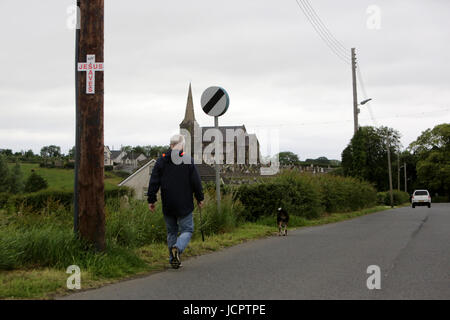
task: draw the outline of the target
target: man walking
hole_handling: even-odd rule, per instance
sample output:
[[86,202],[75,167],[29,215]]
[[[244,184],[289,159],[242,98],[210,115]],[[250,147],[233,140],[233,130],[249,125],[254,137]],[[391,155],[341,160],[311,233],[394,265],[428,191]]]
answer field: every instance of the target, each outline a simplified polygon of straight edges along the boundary
[[170,262],[173,268],[178,269],[181,264],[181,260],[180,256],[187,246],[192,236],[194,230],[193,213],[194,209],[193,196],[194,194],[200,208],[203,206],[204,197],[200,177],[192,158],[184,154],[185,139],[183,135],[176,134],[170,140],[170,149],[159,158],[156,162],[151,175],[148,191],[148,201],[150,211],[154,212],[157,199],[157,193],[160,187],[161,191],[162,208],[166,225],[167,233],[167,241],[169,250]]

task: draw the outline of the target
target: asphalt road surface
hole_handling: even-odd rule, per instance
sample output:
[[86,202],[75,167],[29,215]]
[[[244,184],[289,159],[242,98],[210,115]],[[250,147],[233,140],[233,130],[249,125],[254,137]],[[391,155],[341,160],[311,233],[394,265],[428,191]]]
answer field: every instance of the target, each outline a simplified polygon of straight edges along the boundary
[[[420,207],[413,209],[408,207],[385,211],[338,223],[294,230],[286,237],[276,236],[249,242],[213,253],[183,261],[184,267],[178,270],[169,270],[144,277],[70,295],[63,299],[249,299],[390,299],[450,299],[450,204],[433,204],[432,208]],[[381,274],[381,289],[368,290],[367,281],[373,274],[367,273],[367,268],[372,265],[379,266]]]

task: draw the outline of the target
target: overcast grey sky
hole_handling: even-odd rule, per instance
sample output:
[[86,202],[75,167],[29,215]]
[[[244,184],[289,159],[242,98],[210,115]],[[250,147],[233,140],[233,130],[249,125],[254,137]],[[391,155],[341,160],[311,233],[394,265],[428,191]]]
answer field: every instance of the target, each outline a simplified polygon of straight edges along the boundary
[[[293,151],[303,159],[324,156],[338,160],[353,134],[351,68],[333,54],[316,33],[294,0],[227,0],[131,1],[105,0],[105,144],[117,149],[122,145],[167,144],[170,135],[177,132],[184,115],[188,86],[192,82],[196,118],[201,126],[213,125],[213,118],[204,115],[200,107],[200,95],[208,86],[219,85],[226,89],[231,101],[229,110],[220,120],[221,125],[245,125],[250,132],[261,132],[260,140],[264,144],[264,129],[279,129],[280,149]],[[310,0],[315,10],[337,39],[347,48],[355,47],[369,97],[374,99],[371,105],[377,124],[393,127],[401,132],[403,145],[407,147],[423,130],[450,120],[450,103],[449,24],[450,0],[372,0]],[[76,1],[63,0],[23,1],[0,0],[1,60],[0,89],[0,148],[9,148],[15,151],[31,149],[37,153],[43,145],[56,144],[66,153],[74,144],[75,119],[74,106],[74,31],[66,26],[71,17],[70,8]],[[369,29],[365,23],[370,16],[366,11],[371,4],[381,9],[380,29]],[[362,106],[360,125],[373,125],[368,109]],[[364,98],[359,90],[360,101]]]

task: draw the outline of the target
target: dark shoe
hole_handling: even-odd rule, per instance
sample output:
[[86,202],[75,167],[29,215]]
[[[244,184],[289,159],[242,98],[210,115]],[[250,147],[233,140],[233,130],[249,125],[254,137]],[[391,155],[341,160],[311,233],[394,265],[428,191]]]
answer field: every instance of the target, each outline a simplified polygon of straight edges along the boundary
[[172,268],[177,269],[180,267],[181,263],[179,252],[177,247],[175,246],[171,248],[172,252],[172,257],[173,257],[171,262]]

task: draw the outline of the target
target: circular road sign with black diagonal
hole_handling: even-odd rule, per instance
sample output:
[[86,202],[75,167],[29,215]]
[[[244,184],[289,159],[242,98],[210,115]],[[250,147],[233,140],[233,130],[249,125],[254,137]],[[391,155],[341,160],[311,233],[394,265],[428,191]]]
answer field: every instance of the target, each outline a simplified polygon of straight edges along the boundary
[[201,97],[201,104],[203,111],[207,114],[211,116],[218,117],[224,114],[228,110],[229,104],[229,97],[226,91],[220,87],[214,86],[206,89],[203,93]]

